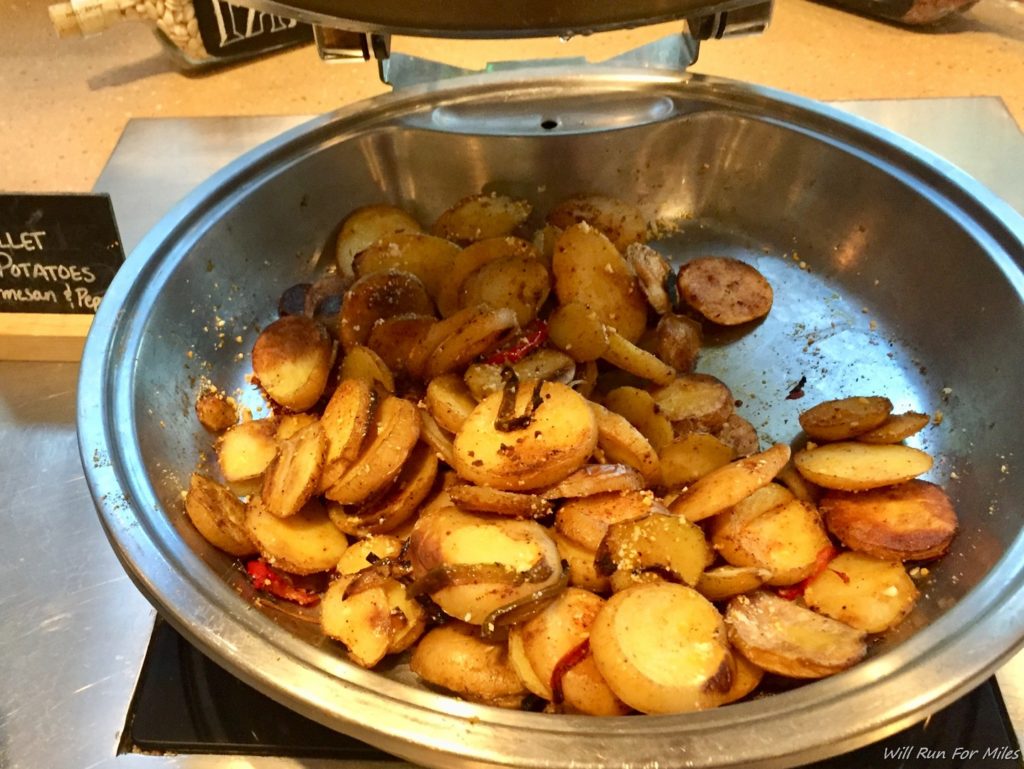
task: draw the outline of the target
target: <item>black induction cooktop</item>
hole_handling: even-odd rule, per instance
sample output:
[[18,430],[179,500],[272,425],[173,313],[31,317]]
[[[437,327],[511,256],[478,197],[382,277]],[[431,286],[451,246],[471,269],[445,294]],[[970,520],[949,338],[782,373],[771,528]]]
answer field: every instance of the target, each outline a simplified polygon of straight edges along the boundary
[[[121,750],[181,754],[247,755],[329,759],[361,763],[394,761],[394,757],[301,716],[262,695],[209,660],[165,622],[157,620],[122,740]],[[1024,766],[1021,751],[994,677],[924,721],[873,745],[808,766],[817,769],[998,769]]]

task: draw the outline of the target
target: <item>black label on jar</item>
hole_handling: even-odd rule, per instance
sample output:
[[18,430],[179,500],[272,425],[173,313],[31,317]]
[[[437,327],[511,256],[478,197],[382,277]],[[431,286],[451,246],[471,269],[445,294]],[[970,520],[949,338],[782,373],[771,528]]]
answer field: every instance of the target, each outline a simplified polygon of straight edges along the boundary
[[223,0],[193,0],[200,35],[205,49],[210,56],[220,58],[253,55],[290,45],[307,42],[312,39],[312,31],[308,25],[269,13],[233,5]]

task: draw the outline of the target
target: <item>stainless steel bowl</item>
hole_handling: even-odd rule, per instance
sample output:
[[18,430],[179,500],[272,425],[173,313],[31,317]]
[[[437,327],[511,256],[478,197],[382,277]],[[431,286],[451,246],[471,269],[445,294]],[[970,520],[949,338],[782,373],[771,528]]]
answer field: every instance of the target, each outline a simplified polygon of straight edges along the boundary
[[[714,79],[617,71],[574,74],[538,71],[461,80],[377,98],[310,122],[245,156],[195,191],[145,238],[116,278],[100,308],[83,358],[79,399],[80,449],[100,517],[124,566],[158,609],[203,650],[252,685],[306,715],[417,763],[454,767],[766,767],[789,766],[849,750],[904,727],[968,691],[1013,651],[1024,636],[1024,540],[1019,536],[1024,478],[1017,465],[1024,451],[1017,418],[1024,367],[1024,221],[964,174],[907,141],[829,108],[783,94]],[[776,304],[768,320],[744,336],[712,339],[700,367],[727,380],[766,439],[792,439],[799,404],[783,399],[795,381],[806,375],[807,402],[845,394],[886,393],[897,405],[945,415],[918,443],[941,458],[930,477],[949,488],[963,521],[953,552],[932,568],[916,611],[866,662],[847,672],[782,694],[709,712],[673,716],[602,719],[509,712],[450,699],[417,685],[403,663],[372,673],[347,663],[342,651],[301,618],[253,603],[242,574],[191,529],[182,513],[181,490],[210,441],[195,421],[192,402],[202,379],[238,389],[252,406],[260,402],[244,379],[247,353],[282,289],[317,272],[322,249],[340,218],[357,206],[384,200],[399,203],[429,222],[452,201],[483,189],[523,195],[542,211],[566,195],[591,191],[633,199],[682,226],[659,244],[678,258],[709,253],[741,256],[756,264],[776,288]]]

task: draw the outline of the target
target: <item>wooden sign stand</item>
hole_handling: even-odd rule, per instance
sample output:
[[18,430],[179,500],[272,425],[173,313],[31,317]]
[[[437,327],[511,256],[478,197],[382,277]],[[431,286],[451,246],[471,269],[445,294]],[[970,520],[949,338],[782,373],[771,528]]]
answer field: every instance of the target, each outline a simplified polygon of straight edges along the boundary
[[26,313],[7,313],[0,316],[0,360],[37,361],[80,361],[85,341],[94,317],[90,314],[71,315]]

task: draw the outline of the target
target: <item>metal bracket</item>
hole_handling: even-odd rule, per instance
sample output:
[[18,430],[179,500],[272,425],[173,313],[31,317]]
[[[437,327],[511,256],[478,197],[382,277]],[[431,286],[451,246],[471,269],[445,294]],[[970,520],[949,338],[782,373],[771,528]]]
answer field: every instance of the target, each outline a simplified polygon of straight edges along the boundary
[[[385,33],[352,32],[314,24],[314,36],[321,59],[336,62],[363,62],[376,59],[381,81],[397,89],[482,72],[505,71],[546,66],[582,67],[589,63],[584,57],[570,57],[541,60],[523,60],[490,62],[481,70],[473,70],[392,51],[390,35]],[[700,41],[762,32],[768,27],[774,0],[762,0],[746,6],[688,19],[683,31],[618,55],[599,64],[606,66],[615,66],[683,71],[698,60]]]

